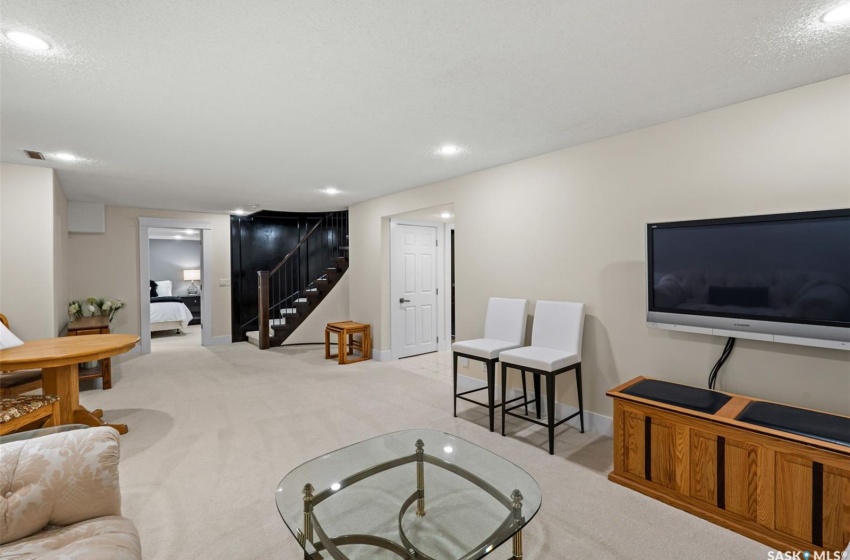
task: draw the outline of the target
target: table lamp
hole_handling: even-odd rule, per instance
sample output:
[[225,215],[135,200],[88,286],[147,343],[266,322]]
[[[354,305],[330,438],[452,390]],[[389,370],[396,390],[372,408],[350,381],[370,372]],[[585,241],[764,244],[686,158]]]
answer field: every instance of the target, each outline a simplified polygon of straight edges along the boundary
[[201,280],[201,275],[200,270],[184,270],[183,275],[184,281],[191,281],[191,285],[188,287],[187,292],[190,295],[197,295],[199,291],[198,287],[195,283],[196,280],[199,281]]

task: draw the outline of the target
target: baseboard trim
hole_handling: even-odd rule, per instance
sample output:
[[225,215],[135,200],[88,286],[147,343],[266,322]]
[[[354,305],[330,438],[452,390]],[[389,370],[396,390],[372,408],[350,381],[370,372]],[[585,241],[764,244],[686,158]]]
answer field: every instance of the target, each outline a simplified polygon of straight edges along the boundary
[[223,335],[221,336],[212,337],[211,342],[205,346],[212,346],[228,344],[232,343],[232,335]]
[[391,350],[382,350],[372,349],[372,359],[376,361],[385,362],[391,360]]
[[[584,412],[585,420],[585,428],[586,432],[592,432],[610,437],[613,437],[613,418],[589,411],[586,408]],[[485,382],[479,379],[460,374],[458,374],[458,391],[464,391],[486,386]],[[578,412],[578,408],[567,404],[556,402],[556,418],[563,418]],[[577,429],[581,428],[578,416],[565,423]],[[509,392],[510,398],[521,396],[521,389],[511,389]],[[543,399],[542,406],[544,415],[546,411],[546,406],[545,399]],[[534,395],[533,391],[528,391],[529,400],[533,399]],[[497,395],[500,395],[501,388],[497,388]],[[497,410],[497,416],[501,413]],[[532,406],[529,410],[533,410]]]

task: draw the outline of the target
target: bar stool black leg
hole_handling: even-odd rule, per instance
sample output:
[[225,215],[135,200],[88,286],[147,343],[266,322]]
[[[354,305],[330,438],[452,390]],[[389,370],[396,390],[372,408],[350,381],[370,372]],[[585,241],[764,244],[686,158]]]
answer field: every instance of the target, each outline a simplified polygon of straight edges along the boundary
[[453,402],[454,410],[454,417],[457,417],[457,397],[458,389],[457,391],[458,377],[458,357],[457,353],[453,353],[453,372],[454,394]]
[[576,368],[576,376],[578,396],[580,425],[581,427],[581,433],[584,433],[585,428],[584,427],[583,400],[582,381],[581,368],[581,364],[579,363]]
[[542,406],[541,382],[540,375],[536,373],[532,372],[535,393],[536,407],[536,413],[537,419],[541,419]]
[[547,413],[548,421],[549,443],[549,454],[554,455],[554,434],[555,412],[555,376],[550,374],[546,375],[547,389]]
[[495,395],[495,364],[496,360],[488,360],[487,363],[488,400],[489,416],[489,422],[490,432],[494,431],[495,423],[494,417],[495,411],[494,407]]
[[[528,402],[526,382],[526,372],[524,369],[520,369],[522,382],[523,395],[525,410],[525,414],[528,415]],[[504,376],[503,378],[503,384],[504,382]],[[504,369],[504,363],[503,366]]]
[[501,404],[501,409],[502,413],[501,422],[501,435],[505,437],[505,428],[506,416],[505,412],[506,404],[506,398],[507,364],[503,363],[501,365],[501,378],[502,388],[501,397],[502,395]]

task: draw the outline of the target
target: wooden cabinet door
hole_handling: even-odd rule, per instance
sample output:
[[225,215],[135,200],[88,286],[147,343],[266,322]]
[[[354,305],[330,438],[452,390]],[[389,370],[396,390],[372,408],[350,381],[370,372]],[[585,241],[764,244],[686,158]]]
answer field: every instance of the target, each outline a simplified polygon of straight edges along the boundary
[[631,410],[625,409],[623,412],[623,467],[624,471],[640,478],[645,478],[645,456],[644,452],[645,438],[645,415]]
[[758,480],[760,468],[759,462],[762,450],[758,445],[734,440],[726,438],[725,442],[724,461],[724,509],[752,521],[757,521],[758,513]]
[[850,540],[850,464],[846,470],[824,465],[823,470],[823,496],[822,500],[823,514],[822,531],[823,547],[828,550],[842,550]]
[[777,452],[775,460],[775,530],[800,539],[806,542],[812,542],[812,480],[813,474],[812,461],[798,456],[785,453]]
[[718,474],[717,463],[717,435],[691,428],[690,441],[690,496],[712,505],[717,505]]

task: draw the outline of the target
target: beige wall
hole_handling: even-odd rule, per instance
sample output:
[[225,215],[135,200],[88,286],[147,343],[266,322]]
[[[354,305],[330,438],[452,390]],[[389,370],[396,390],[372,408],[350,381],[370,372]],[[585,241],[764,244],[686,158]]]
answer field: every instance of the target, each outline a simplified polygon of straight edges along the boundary
[[225,215],[155,210],[121,207],[106,207],[106,232],[102,234],[70,234],[69,240],[70,258],[71,299],[98,297],[119,299],[127,303],[127,307],[119,312],[112,325],[112,332],[140,334],[139,264],[138,217],[163,218],[207,222],[211,224],[212,248],[211,278],[207,279],[203,288],[206,293],[212,296],[212,336],[227,336],[231,334],[230,287],[219,287],[218,279],[230,279],[230,235],[229,216]]
[[57,175],[54,170],[53,175],[53,292],[53,298],[55,325],[60,332],[67,324],[69,319],[67,311],[67,307],[70,300],[70,277],[68,247],[68,221],[67,200]]
[[[589,305],[584,342],[585,402],[588,410],[610,416],[611,406],[604,391],[639,374],[702,386],[725,341],[721,338],[648,329],[645,324],[644,227],[647,222],[850,207],[850,76],[846,76],[366,202],[351,208],[350,316],[373,325],[375,347],[389,350],[388,273],[386,267],[386,235],[382,236],[382,217],[445,203],[455,204],[457,333],[460,340],[481,335],[488,296],[580,301]],[[850,352],[740,340],[719,381],[721,389],[850,414]],[[557,400],[575,405],[574,384],[570,376],[561,376]]]
[[66,202],[58,181],[54,181],[54,171],[49,168],[3,163],[0,167],[0,310],[8,316],[13,330],[21,339],[28,340],[57,336],[67,321],[66,302],[57,309],[56,304],[67,297],[67,269],[64,256],[59,253],[67,233],[62,221],[57,215]]

